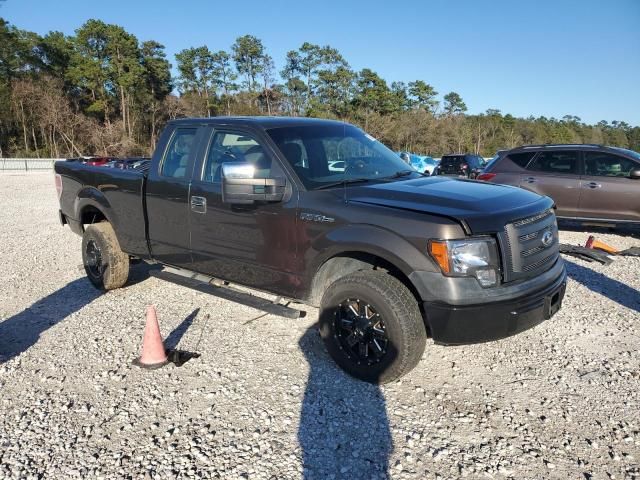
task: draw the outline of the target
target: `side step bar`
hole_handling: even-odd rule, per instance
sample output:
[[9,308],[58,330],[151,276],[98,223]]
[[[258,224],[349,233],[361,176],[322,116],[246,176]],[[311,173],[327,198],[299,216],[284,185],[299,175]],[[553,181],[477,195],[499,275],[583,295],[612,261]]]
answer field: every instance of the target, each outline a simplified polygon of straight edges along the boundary
[[150,272],[151,276],[164,280],[227,300],[251,307],[274,315],[292,319],[302,318],[306,316],[306,312],[277,303],[280,299],[280,296],[273,302],[268,300],[237,289],[218,279],[187,270],[169,267],[165,267],[163,270]]

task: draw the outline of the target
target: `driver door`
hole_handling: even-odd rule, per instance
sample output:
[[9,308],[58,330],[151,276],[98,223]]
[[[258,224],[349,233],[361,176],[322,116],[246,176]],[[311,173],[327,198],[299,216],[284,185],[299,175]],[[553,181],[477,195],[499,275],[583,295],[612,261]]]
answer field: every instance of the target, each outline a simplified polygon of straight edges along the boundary
[[[290,294],[300,280],[296,275],[296,202],[285,197],[285,201],[274,203],[257,201],[249,205],[233,205],[223,202],[222,189],[222,164],[228,162],[249,162],[255,167],[255,178],[285,177],[284,173],[270,147],[257,132],[235,127],[209,130],[208,143],[195,170],[191,186],[190,209],[191,250],[194,270],[214,277],[257,288]],[[298,195],[290,195],[294,200]]]

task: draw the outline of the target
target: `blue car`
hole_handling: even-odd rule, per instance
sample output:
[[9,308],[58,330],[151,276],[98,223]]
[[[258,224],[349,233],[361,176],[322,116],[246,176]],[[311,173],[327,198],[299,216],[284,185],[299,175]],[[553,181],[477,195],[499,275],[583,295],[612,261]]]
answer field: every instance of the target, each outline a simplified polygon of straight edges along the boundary
[[416,170],[422,173],[427,173],[430,175],[432,175],[435,168],[439,163],[430,156],[421,156],[414,154],[406,152],[399,152],[400,157],[411,166]]

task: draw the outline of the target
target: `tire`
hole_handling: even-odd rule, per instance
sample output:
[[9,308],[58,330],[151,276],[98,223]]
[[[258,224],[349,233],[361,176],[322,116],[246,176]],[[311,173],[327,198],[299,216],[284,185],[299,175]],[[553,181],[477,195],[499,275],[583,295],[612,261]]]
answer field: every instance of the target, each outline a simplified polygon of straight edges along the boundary
[[101,222],[87,227],[83,235],[82,244],[82,251],[83,263],[87,276],[94,286],[101,290],[111,290],[121,287],[126,283],[129,273],[129,256],[122,251],[112,226],[107,222]]
[[[322,298],[320,308],[320,334],[330,355],[339,366],[352,376],[367,382],[384,384],[398,379],[413,369],[420,360],[426,346],[426,328],[416,300],[408,288],[397,279],[385,272],[371,270],[356,272],[339,279],[328,288]],[[360,340],[357,344],[352,345],[356,338]]]

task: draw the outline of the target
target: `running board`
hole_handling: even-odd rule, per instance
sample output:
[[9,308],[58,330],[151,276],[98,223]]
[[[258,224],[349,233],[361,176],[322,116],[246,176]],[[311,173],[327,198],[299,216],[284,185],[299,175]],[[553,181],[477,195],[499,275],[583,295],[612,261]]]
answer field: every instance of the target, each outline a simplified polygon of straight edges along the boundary
[[163,270],[150,272],[151,276],[227,300],[254,308],[274,315],[292,319],[303,318],[306,314],[306,312],[280,304],[281,297],[277,297],[274,302],[268,300],[237,289],[231,286],[226,282],[212,277],[187,270],[169,267],[165,267]]

